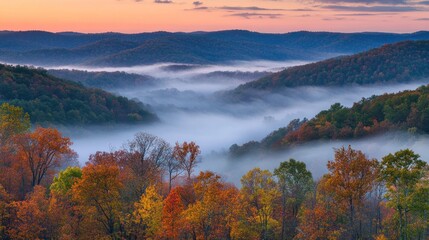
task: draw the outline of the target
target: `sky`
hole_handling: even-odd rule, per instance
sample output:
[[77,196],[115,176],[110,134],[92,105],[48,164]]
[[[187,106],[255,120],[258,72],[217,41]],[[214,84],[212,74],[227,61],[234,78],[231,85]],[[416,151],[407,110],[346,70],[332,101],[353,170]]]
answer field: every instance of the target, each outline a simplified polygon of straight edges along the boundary
[[0,30],[42,30],[54,32],[70,31],[81,32],[120,32],[129,33],[163,31],[178,32],[207,31],[234,29],[243,29],[253,31],[279,33],[304,30],[313,31],[357,32],[368,31],[395,32],[413,32],[423,30],[429,30],[429,0],[1,0],[0,5]]

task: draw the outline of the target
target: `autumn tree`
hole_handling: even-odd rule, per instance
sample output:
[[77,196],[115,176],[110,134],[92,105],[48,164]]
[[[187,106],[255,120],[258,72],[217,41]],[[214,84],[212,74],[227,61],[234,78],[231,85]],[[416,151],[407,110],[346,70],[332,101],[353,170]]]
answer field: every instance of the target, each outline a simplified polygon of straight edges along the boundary
[[58,176],[54,177],[53,182],[50,187],[50,190],[57,193],[62,195],[66,195],[71,189],[73,184],[82,177],[82,171],[80,167],[67,167],[67,168],[63,170],[58,173]]
[[133,218],[136,223],[140,226],[143,231],[142,238],[147,239],[159,239],[159,237],[162,233],[162,221],[163,205],[163,201],[162,196],[158,194],[154,185],[147,187],[145,193],[141,197],[140,201],[135,204],[135,209],[133,213]]
[[163,207],[162,218],[162,222],[163,236],[168,239],[179,239],[182,233],[184,226],[183,214],[185,207],[181,198],[180,191],[180,186],[172,189],[164,201]]
[[[427,171],[427,164],[419,158],[421,157],[408,148],[383,157],[381,165],[381,178],[385,181],[387,189],[386,197],[390,206],[395,209],[398,228],[398,238],[402,240],[415,239],[423,230],[427,228],[427,216],[423,216],[429,211],[429,186],[425,184]],[[421,226],[415,225],[422,217],[426,223]],[[413,224],[418,229],[412,229]]]
[[316,191],[312,196],[304,201],[299,214],[299,222],[297,234],[294,239],[305,240],[319,240],[342,239],[346,230],[344,226],[345,217],[347,211],[345,202],[337,202],[335,199],[335,195],[328,183],[328,175],[325,175],[317,184]]
[[271,172],[267,170],[263,170],[256,168],[251,170],[242,177],[241,182],[242,186],[241,191],[242,203],[246,209],[247,215],[245,227],[247,228],[246,231],[255,233],[259,239],[272,239],[276,237],[277,229],[279,225],[278,221],[274,217],[275,210],[277,207],[275,204],[280,196],[280,192]]
[[72,144],[69,138],[63,137],[57,129],[37,127],[33,132],[24,134],[19,136],[18,145],[19,156],[27,165],[31,173],[31,186],[39,185],[46,175],[52,175],[56,169],[67,164],[67,163],[72,161],[75,154],[70,148]]
[[[172,147],[164,140],[158,137],[146,133],[140,132],[135,135],[134,139],[128,142],[124,146],[124,150],[127,154],[126,158],[123,158],[121,165],[130,169],[135,179],[134,183],[136,191],[136,195],[138,198],[144,193],[146,188],[150,185],[156,184],[161,182],[163,173],[166,166],[172,157]],[[172,165],[170,177],[173,177],[175,169]]]
[[19,134],[29,131],[30,127],[30,119],[28,114],[24,112],[22,108],[11,105],[7,103],[3,103],[0,107],[0,146],[4,146],[9,139],[13,136]]
[[303,203],[307,194],[313,190],[313,180],[311,172],[307,170],[305,163],[291,159],[288,161],[280,163],[280,166],[274,170],[274,174],[277,178],[281,194],[281,239],[292,238],[296,234],[295,229],[297,226],[297,216],[302,203]]
[[191,179],[191,175],[195,167],[198,163],[199,161],[198,157],[201,152],[199,146],[194,142],[187,143],[186,141],[181,144],[177,143],[176,144],[173,153],[174,157],[179,161],[182,167],[186,172],[188,180],[190,180]]
[[121,225],[120,221],[121,215],[121,209],[120,192],[122,188],[122,184],[119,178],[119,167],[115,165],[101,164],[97,165],[89,164],[82,169],[82,178],[77,181],[72,187],[72,194],[73,198],[79,205],[82,209],[83,213],[87,218],[94,219],[99,223],[101,228],[104,232],[104,236],[109,236],[114,239],[119,238],[121,233]]
[[12,201],[12,197],[5,189],[1,184],[0,186],[0,239],[7,239],[7,228],[10,222],[11,215],[9,210],[11,201]]
[[60,222],[59,216],[55,213],[58,213],[58,209],[48,196],[45,188],[41,186],[36,186],[33,190],[33,192],[28,195],[27,199],[23,201],[13,202],[11,207],[13,212],[13,220],[11,227],[8,231],[9,237],[12,239],[58,239],[60,235],[59,228],[60,230]]
[[30,130],[30,122],[29,115],[25,113],[22,108],[13,106],[7,103],[3,103],[0,107],[0,183],[8,193],[21,199],[25,197],[25,195],[30,189],[27,184],[28,180],[28,173],[27,169],[17,157],[16,154],[16,148],[15,141],[17,135],[25,133]]
[[336,201],[340,203],[344,203],[348,210],[348,238],[353,239],[358,239],[365,238],[362,228],[364,216],[362,214],[366,195],[372,190],[375,181],[378,176],[378,162],[374,159],[369,159],[361,151],[352,149],[350,145],[348,148],[341,147],[341,148],[335,150],[335,161],[329,161],[327,165],[329,172],[327,176],[327,182],[334,194]]
[[170,192],[172,188],[173,182],[184,170],[182,166],[180,161],[176,158],[172,156],[171,157],[166,159],[165,164],[165,168],[168,174],[168,192]]
[[194,184],[194,188],[197,198],[196,202],[188,206],[188,208],[184,214],[188,223],[193,226],[198,239],[231,239],[231,231],[236,217],[234,216],[235,210],[238,206],[238,190],[234,187],[222,181],[221,177],[209,171],[199,173]]

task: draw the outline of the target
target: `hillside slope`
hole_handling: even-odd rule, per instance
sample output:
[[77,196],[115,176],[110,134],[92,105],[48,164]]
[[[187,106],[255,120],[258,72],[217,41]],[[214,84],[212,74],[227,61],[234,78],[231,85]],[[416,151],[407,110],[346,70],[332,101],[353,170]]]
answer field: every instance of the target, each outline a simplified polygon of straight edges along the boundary
[[368,84],[391,83],[408,82],[414,80],[419,80],[429,77],[429,41],[408,41],[387,45],[365,52],[349,56],[334,58],[302,66],[292,67],[252,82],[247,83],[240,86],[234,91],[238,93],[247,90],[279,91],[286,87],[309,86],[339,86],[355,84],[363,85]]
[[355,139],[394,130],[401,130],[424,133],[429,133],[429,85],[425,85],[415,90],[377,96],[361,100],[349,108],[343,106],[339,103],[333,104],[328,110],[322,111],[313,118],[309,120],[304,119],[303,121],[293,120],[287,127],[278,129],[267,136],[260,142],[253,141],[240,146],[234,145],[230,148],[230,152],[234,155],[242,155],[254,149],[264,150],[275,149],[283,149],[294,145],[316,140]]
[[78,82],[87,87],[98,88],[113,91],[111,90],[138,88],[156,85],[157,79],[147,75],[134,74],[123,72],[97,72],[76,70],[60,69],[58,70],[48,70],[49,74],[62,79]]
[[384,44],[408,40],[429,40],[429,32],[420,32],[405,34],[383,33],[342,33],[320,32],[295,32],[280,34],[259,33],[240,30],[229,30],[228,31],[208,32],[179,33],[160,32],[131,34],[111,33],[88,34],[76,33],[53,33],[37,31],[15,32],[6,31],[0,32],[0,61],[21,64],[31,64],[47,66],[68,64],[77,65],[122,66],[148,64],[163,62],[188,63],[197,63],[201,64],[225,62],[241,60],[286,60],[290,59],[299,60],[317,60],[339,55],[356,53],[380,46]]
[[144,123],[153,121],[158,118],[146,109],[143,104],[128,100],[127,98],[115,96],[107,92],[96,89],[86,88],[80,84],[60,79],[47,74],[46,70],[36,69],[31,69],[24,67],[15,67],[4,65],[0,65],[0,101],[23,107],[25,111],[29,113],[33,123],[48,124],[77,125],[90,124],[125,123]]

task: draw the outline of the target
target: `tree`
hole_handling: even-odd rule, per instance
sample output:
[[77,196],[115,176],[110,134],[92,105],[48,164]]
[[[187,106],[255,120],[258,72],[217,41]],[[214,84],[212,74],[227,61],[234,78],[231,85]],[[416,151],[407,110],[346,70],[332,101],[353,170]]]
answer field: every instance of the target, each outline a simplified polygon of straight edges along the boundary
[[7,103],[3,103],[0,107],[0,183],[5,189],[9,193],[15,197],[22,199],[24,198],[26,193],[29,191],[29,187],[27,187],[28,175],[27,169],[22,165],[20,159],[17,158],[15,141],[17,135],[25,133],[30,130],[30,122],[29,115],[25,113],[22,108],[13,106]]
[[63,137],[57,129],[37,127],[32,133],[27,133],[19,136],[18,145],[18,154],[26,163],[31,173],[31,186],[39,185],[46,175],[53,174],[56,168],[63,166],[69,162],[71,162],[75,153],[69,148],[72,144],[69,138]]
[[93,218],[100,224],[106,235],[115,239],[119,237],[120,233],[120,214],[121,210],[120,191],[123,186],[119,178],[119,169],[117,165],[98,164],[100,165],[87,164],[82,170],[82,178],[77,181],[72,187],[72,194],[73,198],[81,207],[84,215],[88,218]]
[[30,119],[28,113],[24,113],[23,108],[14,106],[7,103],[3,103],[0,107],[0,147],[7,143],[5,142],[13,136],[19,134],[29,131],[30,127]]
[[245,207],[248,214],[247,218],[248,224],[247,222],[248,231],[253,231],[257,233],[259,239],[271,239],[275,238],[277,228],[279,224],[277,220],[274,217],[274,212],[277,206],[275,204],[280,195],[277,184],[276,184],[270,171],[257,168],[255,168],[243,176],[241,180],[242,187],[240,191],[242,199],[242,203]]
[[11,215],[9,210],[12,197],[7,192],[1,184],[0,187],[0,239],[7,239],[7,235],[6,231],[8,226],[8,224],[10,221]]
[[[420,160],[420,156],[409,149],[405,149],[383,157],[381,165],[381,178],[385,181],[387,189],[386,197],[390,206],[396,210],[399,236],[398,236],[400,240],[414,239],[410,226],[412,223],[412,216],[419,218],[418,217],[418,213],[428,211],[429,207],[428,196],[428,186],[422,185],[427,169],[427,165],[424,161]],[[419,200],[423,196],[423,203]],[[426,225],[422,228],[425,229]]]
[[182,165],[181,164],[178,160],[178,159],[172,156],[171,157],[166,159],[165,163],[165,167],[167,171],[169,179],[168,186],[168,192],[170,192],[172,187],[172,181],[178,177],[183,171]]
[[328,183],[328,177],[326,174],[317,184],[316,191],[311,198],[309,198],[304,202],[299,215],[299,222],[298,231],[295,239],[310,240],[321,240],[340,239],[344,239],[344,233],[346,230],[343,223],[346,210],[346,203],[342,202],[337,202],[335,199],[335,195]]
[[307,194],[312,191],[314,183],[311,172],[307,170],[305,163],[291,159],[288,161],[280,163],[280,166],[274,170],[274,174],[278,179],[278,183],[281,194],[281,222],[282,226],[281,233],[281,239],[286,239],[288,236],[292,238],[296,234],[295,229],[298,223],[297,218],[298,212]]
[[337,202],[342,203],[348,208],[348,217],[349,223],[348,232],[350,239],[359,239],[364,238],[362,230],[362,222],[363,218],[362,213],[362,208],[364,204],[365,196],[371,191],[378,176],[378,162],[374,159],[369,159],[360,151],[354,150],[349,145],[347,149],[343,147],[335,150],[335,161],[329,161],[327,165],[329,172],[327,176],[327,183],[331,189]]
[[63,170],[58,173],[58,176],[54,177],[53,182],[50,187],[50,190],[57,193],[62,195],[66,195],[71,189],[73,184],[79,179],[82,177],[82,172],[81,168],[77,167],[67,167],[67,168]]
[[188,223],[192,226],[198,239],[231,239],[231,232],[235,218],[234,211],[238,206],[238,190],[232,186],[222,182],[221,177],[209,171],[205,172],[201,172],[194,183],[194,188],[197,199],[195,203],[189,205],[184,214]]
[[184,226],[184,221],[182,215],[185,209],[185,207],[182,201],[179,191],[180,191],[180,186],[172,189],[164,201],[163,211],[162,218],[162,227],[164,232],[163,235],[168,239],[179,239],[183,230]]
[[152,185],[147,188],[145,193],[141,197],[140,201],[135,204],[135,209],[133,213],[134,221],[139,225],[143,227],[144,231],[144,236],[141,236],[145,239],[158,239],[162,232],[162,223],[163,201],[162,197],[156,191],[155,186]]
[[46,189],[41,186],[36,186],[31,194],[30,193],[25,201],[13,202],[11,206],[13,210],[13,221],[8,232],[11,239],[55,239],[58,235],[59,226],[57,216],[54,217],[55,208],[46,193]]
[[[135,135],[134,139],[130,141],[124,146],[124,150],[127,154],[120,164],[121,165],[130,169],[133,176],[135,176],[134,188],[136,189],[136,196],[139,198],[145,191],[146,187],[153,184],[159,184],[162,180],[162,175],[166,166],[172,157],[172,147],[164,140],[155,136],[141,132]],[[171,175],[172,177],[175,170],[173,165],[171,171]]]
[[199,146],[194,142],[187,143],[186,141],[181,144],[177,143],[176,144],[173,153],[173,155],[180,163],[183,169],[186,171],[188,179],[189,180],[191,179],[191,175],[195,167],[198,163],[198,156],[201,152]]

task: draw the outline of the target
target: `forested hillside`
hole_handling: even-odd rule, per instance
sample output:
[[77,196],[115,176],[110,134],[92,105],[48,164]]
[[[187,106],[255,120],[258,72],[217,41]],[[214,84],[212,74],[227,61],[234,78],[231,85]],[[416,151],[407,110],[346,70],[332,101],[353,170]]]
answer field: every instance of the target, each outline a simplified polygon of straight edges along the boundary
[[243,94],[243,92],[254,90],[279,91],[286,87],[309,86],[340,86],[356,84],[362,85],[368,84],[401,83],[416,80],[422,80],[429,77],[429,41],[409,41],[386,45],[382,47],[354,55],[334,58],[302,66],[292,67],[282,71],[242,85],[235,90],[235,94]]
[[4,65],[0,65],[0,101],[9,103],[23,107],[25,111],[29,113],[33,122],[38,123],[45,124],[49,123],[54,124],[73,125],[117,123],[129,123],[150,122],[156,119],[156,116],[148,111],[143,104],[131,101],[124,97],[116,96],[102,90],[87,88],[77,83],[60,79],[47,74],[46,70],[28,68],[19,66],[15,67]]
[[294,159],[284,160],[272,171],[259,168],[251,169],[241,177],[240,187],[226,181],[224,177],[212,171],[194,172],[200,161],[200,147],[194,142],[178,142],[173,146],[162,139],[146,133],[138,133],[118,150],[109,152],[100,152],[95,149],[86,164],[82,167],[76,166],[72,142],[55,129],[38,127],[31,131],[28,116],[18,107],[3,103],[0,107],[0,219],[0,239],[214,239],[258,239],[263,240],[282,239],[348,239],[352,240],[367,239],[428,239],[429,180],[428,164],[416,153],[409,149],[399,150],[378,160],[367,157],[365,153],[350,146],[335,149],[333,159],[326,164],[326,174],[319,179],[315,179],[305,163]]
[[0,60],[5,62],[21,64],[46,65],[87,65],[110,66],[123,66],[149,64],[164,62],[205,64],[210,63],[222,63],[240,60],[313,60],[324,59],[330,56],[356,53],[380,46],[384,44],[408,40],[429,40],[429,32],[419,32],[407,34],[381,33],[342,33],[320,32],[295,32],[280,34],[261,33],[237,30],[228,30],[230,31],[179,33],[160,32],[132,34],[110,33],[91,34],[73,33],[53,33],[37,31],[18,32],[0,31]]
[[123,72],[97,72],[63,69],[58,70],[48,70],[49,74],[62,79],[78,82],[85,86],[90,87],[99,88],[109,90],[113,90],[129,88],[144,87],[151,86],[156,84],[156,79],[150,76],[146,75],[134,74]]
[[400,130],[424,133],[429,133],[429,85],[425,85],[413,91],[406,91],[367,98],[355,103],[349,108],[343,106],[339,103],[333,104],[329,110],[322,111],[313,118],[309,120],[305,119],[303,121],[293,120],[287,127],[278,129],[270,134],[260,142],[253,141],[239,146],[235,144],[230,149],[230,153],[234,156],[243,155],[256,150],[283,149],[287,148],[293,145],[307,142],[315,140],[354,139],[394,130]]

